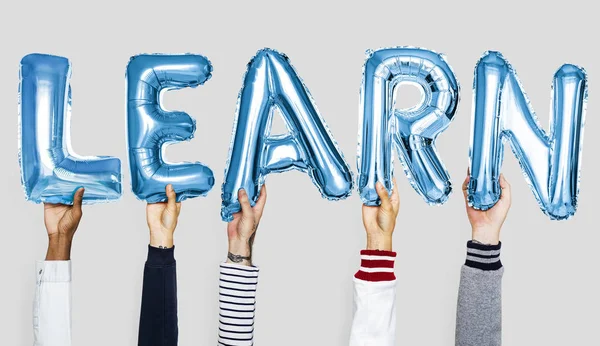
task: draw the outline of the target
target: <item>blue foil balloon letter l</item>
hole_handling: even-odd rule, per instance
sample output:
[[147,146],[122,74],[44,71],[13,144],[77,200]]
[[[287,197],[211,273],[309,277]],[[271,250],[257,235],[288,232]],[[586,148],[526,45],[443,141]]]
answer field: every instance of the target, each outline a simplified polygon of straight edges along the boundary
[[[379,205],[380,201],[375,189],[376,182],[380,181],[390,192],[392,187],[393,162],[392,147],[396,148],[405,173],[416,192],[423,197],[426,202],[433,205],[442,204],[447,200],[451,191],[450,177],[440,159],[435,146],[436,137],[448,127],[456,112],[459,99],[459,87],[453,72],[443,56],[432,51],[409,47],[398,47],[378,50],[370,53],[364,65],[359,122],[359,132],[358,167],[359,173],[358,186],[361,199],[365,205],[374,206]],[[422,90],[423,98],[420,104],[409,109],[395,110],[395,90],[402,82],[414,85]]]
[[500,198],[501,192],[499,180],[503,157],[503,139],[508,141],[543,212],[553,219],[567,219],[575,213],[577,204],[585,112],[587,99],[587,75],[583,69],[574,65],[566,64],[559,69],[554,76],[552,88],[552,103],[549,135],[542,129],[514,70],[507,60],[499,52],[486,52],[475,67],[474,100],[470,151],[471,171],[468,192],[469,203],[476,209],[487,210],[494,206]]
[[212,67],[209,61],[204,56],[190,54],[180,55],[141,55],[133,57],[127,66],[127,108],[129,159],[132,181],[132,190],[137,197],[150,203],[166,201],[165,188],[166,184],[172,184],[177,196],[178,201],[207,194],[215,183],[212,171],[206,166],[200,163],[168,163],[164,161],[164,149],[168,144],[191,139],[196,127],[195,121],[185,112],[165,111],[160,102],[161,93],[165,91],[201,85],[211,77]]
[[19,156],[22,183],[27,199],[37,203],[43,202],[48,203],[73,204],[73,191],[79,187],[85,187],[83,202],[87,204],[117,200],[121,195],[121,173],[120,160],[113,157],[82,157],[74,153],[70,141],[70,133],[71,99],[69,81],[71,74],[71,67],[67,58],[42,54],[31,54],[24,57],[21,62],[19,94],[20,128]]
[[[310,95],[285,55],[269,49],[263,49],[250,61],[239,98],[235,126],[222,191],[222,207],[221,214],[224,221],[232,220],[232,214],[240,210],[237,191],[244,187],[253,206],[256,201],[261,187],[267,174],[295,169],[308,173],[325,198],[334,200],[347,197],[352,191],[352,175],[349,168],[323,120],[319,114]],[[278,107],[290,132],[280,136],[270,136],[270,130],[274,107]]]

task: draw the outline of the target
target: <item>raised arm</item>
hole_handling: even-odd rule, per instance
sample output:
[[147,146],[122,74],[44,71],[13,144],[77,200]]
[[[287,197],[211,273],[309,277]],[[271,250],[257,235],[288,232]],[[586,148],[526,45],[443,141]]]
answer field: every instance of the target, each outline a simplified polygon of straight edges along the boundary
[[49,241],[45,261],[38,261],[36,265],[36,287],[33,311],[34,346],[71,346],[71,340],[71,245],[82,216],[82,203],[84,188],[79,188],[75,193],[73,205],[52,204],[44,203],[44,219]]
[[361,251],[361,266],[354,278],[354,315],[350,339],[350,346],[366,346],[370,345],[385,346],[395,346],[396,310],[395,306],[396,290],[396,280],[394,272],[394,262],[397,254],[392,251],[392,236],[395,226],[400,204],[395,179],[394,188],[390,197],[381,183],[377,183],[376,188],[381,202],[380,206],[362,206],[363,223],[366,231],[367,239],[366,250]]
[[506,179],[501,174],[500,183],[502,190],[501,198],[494,207],[486,211],[476,210],[469,206],[467,200],[467,188],[469,180],[468,176],[463,185],[463,190],[467,213],[472,229],[472,240],[467,243],[467,255],[465,263],[462,268],[458,298],[456,328],[456,346],[501,346],[502,334],[502,318],[501,283],[504,269],[500,260],[500,232],[511,205],[511,191],[510,186]]
[[144,270],[142,297],[138,342],[138,346],[176,346],[178,338],[176,263],[174,256],[174,248],[173,235],[176,228],[182,204],[176,202],[176,193],[171,185],[167,185],[166,190],[168,202],[148,204],[146,210],[147,222],[150,232],[150,241],[148,247],[148,255]]
[[241,212],[233,214],[233,220],[227,224],[228,244],[227,262],[221,264],[220,271],[219,294],[219,323],[218,344],[226,346],[253,346],[254,330],[254,322],[257,284],[259,271],[252,261],[252,249],[257,230],[267,198],[266,188],[263,184],[259,198],[253,208],[244,190],[238,191],[238,196],[241,206]]

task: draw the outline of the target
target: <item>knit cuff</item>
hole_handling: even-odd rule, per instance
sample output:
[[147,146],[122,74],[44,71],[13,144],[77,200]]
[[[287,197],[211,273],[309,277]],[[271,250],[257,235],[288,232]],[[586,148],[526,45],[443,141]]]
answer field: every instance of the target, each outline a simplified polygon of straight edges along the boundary
[[355,274],[355,278],[360,280],[372,282],[393,281],[396,279],[394,272],[394,265],[396,256],[396,252],[375,250],[361,250],[361,263],[360,270]]
[[166,266],[171,265],[175,263],[174,252],[174,246],[170,248],[166,249],[162,248],[158,248],[148,245],[148,256],[146,264],[150,265],[161,266]]
[[500,258],[501,243],[500,242],[496,245],[488,245],[477,243],[472,241],[468,241],[467,246],[467,255],[465,265],[474,268],[486,271],[493,271],[502,268],[502,264]]

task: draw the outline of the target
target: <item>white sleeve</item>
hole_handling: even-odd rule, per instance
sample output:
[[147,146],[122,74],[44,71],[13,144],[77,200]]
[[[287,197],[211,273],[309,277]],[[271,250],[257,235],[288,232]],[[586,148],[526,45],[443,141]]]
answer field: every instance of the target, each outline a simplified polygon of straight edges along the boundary
[[396,285],[395,281],[378,282],[372,282],[364,281],[354,278],[354,316],[351,333],[350,346],[395,346],[396,313],[395,303],[396,295]]
[[386,252],[361,251],[361,267],[354,277],[354,314],[350,339],[350,346],[394,346],[396,330],[396,279],[392,269],[396,253]]
[[36,288],[33,309],[34,346],[71,346],[71,261],[38,261],[36,264]]

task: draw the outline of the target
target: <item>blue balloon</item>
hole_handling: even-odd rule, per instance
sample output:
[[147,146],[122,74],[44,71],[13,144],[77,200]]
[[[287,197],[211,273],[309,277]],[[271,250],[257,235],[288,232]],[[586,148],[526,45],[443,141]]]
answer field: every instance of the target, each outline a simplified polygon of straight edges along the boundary
[[[329,130],[316,108],[314,101],[289,61],[288,57],[272,49],[264,49],[259,51],[249,64],[238,100],[238,106],[232,139],[222,191],[222,205],[221,216],[224,221],[231,221],[233,213],[240,211],[237,191],[244,187],[252,204],[257,200],[266,175],[275,172],[282,172],[293,169],[308,173],[324,198],[332,200],[342,199],[350,195],[353,185],[352,174]],[[276,107],[281,112],[289,132],[284,135],[270,135],[273,112]]]
[[185,112],[164,110],[161,105],[161,93],[165,91],[197,86],[205,83],[211,76],[212,66],[209,60],[203,56],[190,54],[180,55],[154,55],[140,55],[132,57],[127,68],[127,107],[129,160],[133,193],[140,199],[152,203],[167,201],[165,186],[171,183],[177,195],[177,201],[206,195],[214,185],[214,174],[208,167],[200,163],[168,163],[164,161],[164,152],[166,145],[191,139],[196,129],[196,122]]
[[89,204],[112,201],[121,198],[121,173],[120,160],[113,157],[87,157],[79,156],[72,151],[70,140],[71,93],[69,82],[71,69],[69,61],[63,57],[41,54],[31,54],[24,57],[21,61],[19,95],[20,127],[19,156],[22,183],[25,193],[26,199],[34,202],[73,204],[73,191],[79,187],[86,189],[83,199],[84,203]]
[[[365,205],[374,206],[381,204],[374,185],[379,181],[391,192],[393,171],[392,147],[396,148],[405,173],[414,189],[431,205],[443,204],[451,192],[451,184],[449,174],[440,159],[435,146],[436,137],[448,127],[456,112],[459,100],[459,87],[454,74],[443,55],[424,49],[409,47],[398,47],[369,51],[363,70],[363,80],[361,88],[359,127],[359,145],[357,158],[359,175],[358,186],[361,199]],[[421,89],[423,97],[420,104],[409,109],[394,110],[396,89],[402,83],[411,84]]]
[[499,180],[503,157],[503,139],[508,141],[543,212],[553,219],[567,219],[576,212],[583,141],[584,122],[587,99],[587,76],[585,70],[575,65],[565,64],[555,73],[553,81],[550,133],[546,133],[539,124],[530,103],[514,70],[507,60],[498,52],[486,52],[476,66],[474,85],[474,105],[470,149],[470,182],[468,186],[468,201],[475,209],[486,210],[494,206],[500,198],[501,192]]

